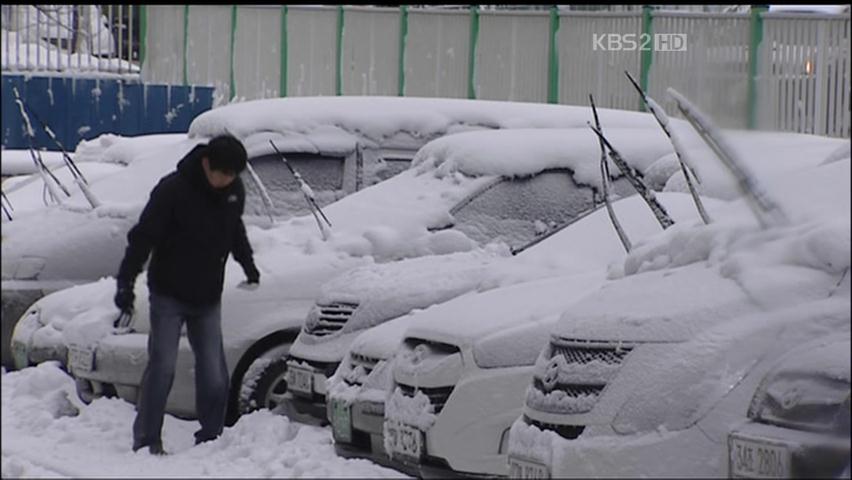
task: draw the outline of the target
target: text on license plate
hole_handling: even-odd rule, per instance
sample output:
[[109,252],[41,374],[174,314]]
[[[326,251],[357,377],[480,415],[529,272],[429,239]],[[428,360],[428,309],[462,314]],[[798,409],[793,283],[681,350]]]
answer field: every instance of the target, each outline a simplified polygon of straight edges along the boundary
[[312,386],[313,372],[310,370],[293,366],[289,366],[287,373],[287,386],[288,390],[298,393],[308,394],[308,395],[312,394]]
[[547,466],[540,463],[512,456],[509,457],[510,478],[529,479],[546,479],[551,478]]
[[730,476],[736,478],[789,478],[790,472],[790,452],[785,446],[754,439],[748,439],[736,436],[730,436],[728,444],[729,448],[729,464]]
[[92,371],[94,364],[94,349],[90,346],[69,345],[68,350],[68,361],[71,371],[77,371],[88,372]]
[[417,459],[419,459],[423,451],[423,435],[421,431],[414,427],[394,421],[386,421],[384,424],[384,434],[389,450],[388,454],[392,456],[396,454]]

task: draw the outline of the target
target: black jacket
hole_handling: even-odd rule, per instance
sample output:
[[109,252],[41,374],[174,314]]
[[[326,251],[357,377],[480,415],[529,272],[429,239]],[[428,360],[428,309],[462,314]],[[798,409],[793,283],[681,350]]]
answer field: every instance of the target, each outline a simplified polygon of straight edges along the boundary
[[221,298],[227,256],[230,252],[246,273],[256,271],[241,215],[244,207],[245,189],[239,176],[227,187],[220,190],[213,189],[207,180],[201,161],[205,147],[200,145],[188,153],[179,163],[175,171],[162,178],[152,191],[148,202],[141,214],[138,222],[127,234],[128,245],[117,276],[118,284],[132,285],[150,254],[151,259],[148,271],[148,285],[150,290],[195,305],[216,304]]

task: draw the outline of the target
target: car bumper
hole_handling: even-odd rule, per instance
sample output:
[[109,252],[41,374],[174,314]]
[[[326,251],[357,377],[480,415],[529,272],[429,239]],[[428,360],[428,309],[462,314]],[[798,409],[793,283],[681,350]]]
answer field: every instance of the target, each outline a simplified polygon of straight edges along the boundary
[[[333,375],[340,362],[316,362],[291,356],[287,362],[288,369],[287,373],[288,391],[281,407],[284,413],[301,421],[312,423],[318,422],[325,424],[328,420],[326,410],[327,379]],[[297,383],[305,387],[301,390],[297,390],[291,387]],[[296,381],[297,370],[300,372],[302,380]],[[303,379],[310,378],[309,385]]]
[[[850,448],[848,432],[845,436],[813,433],[761,423],[749,422],[728,434],[727,448],[728,452],[728,475],[732,478],[766,478],[767,472],[760,471],[761,467],[772,471],[774,462],[764,461],[762,466],[756,457],[757,451],[750,449],[743,451],[743,447],[768,445],[771,450],[765,455],[758,455],[767,459],[775,459],[777,463],[786,465],[785,474],[792,478],[838,478],[849,464]],[[780,453],[779,458],[774,457],[776,452]]]
[[727,454],[724,445],[712,440],[695,425],[690,428],[674,432],[662,431],[631,435],[618,435],[608,426],[586,427],[582,434],[574,440],[562,437],[552,430],[539,428],[520,418],[513,425],[510,432],[509,451],[510,477],[523,478],[516,466],[534,464],[546,468],[550,478],[633,477],[724,477],[727,473],[727,466],[723,460]]

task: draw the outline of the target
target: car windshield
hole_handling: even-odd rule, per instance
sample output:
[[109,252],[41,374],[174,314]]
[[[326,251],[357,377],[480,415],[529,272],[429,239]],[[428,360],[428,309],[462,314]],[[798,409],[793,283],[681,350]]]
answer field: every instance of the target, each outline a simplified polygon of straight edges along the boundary
[[593,190],[588,187],[578,185],[574,182],[571,171],[566,169],[553,169],[528,177],[502,178],[457,207],[451,212],[455,220],[454,227],[478,243],[503,242],[514,249],[529,243],[568,222],[582,213],[593,208],[595,204]]
[[[298,182],[277,154],[255,157],[250,160],[251,164],[267,191],[273,203],[273,216],[280,218],[288,218],[309,213],[308,206],[304,199]],[[338,157],[306,153],[285,153],[288,162],[302,177],[315,193],[317,202],[321,207],[343,197],[343,183],[344,157]],[[247,192],[244,214],[248,216],[267,216],[259,188],[247,170],[240,174]]]

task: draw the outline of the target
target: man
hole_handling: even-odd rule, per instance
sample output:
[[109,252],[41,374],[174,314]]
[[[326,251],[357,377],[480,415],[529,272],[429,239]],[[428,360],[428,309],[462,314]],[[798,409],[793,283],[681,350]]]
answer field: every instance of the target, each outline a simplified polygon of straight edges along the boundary
[[240,140],[227,135],[214,138],[206,145],[198,145],[179,162],[175,171],[162,178],[152,191],[138,222],[127,234],[128,244],[117,277],[117,290],[114,301],[123,314],[131,314],[134,302],[133,284],[151,253],[148,277],[151,328],[148,339],[148,363],[143,375],[133,430],[133,451],[147,446],[151,454],[164,454],[161,437],[165,406],[173,381],[181,329],[184,323],[195,360],[196,411],[202,428],[195,435],[195,444],[217,438],[223,431],[229,386],[228,371],[224,354],[220,316],[220,306],[226,260],[230,252],[242,267],[249,285],[259,283],[259,276],[241,217],[244,207],[245,189],[238,175],[246,166],[247,154]]

